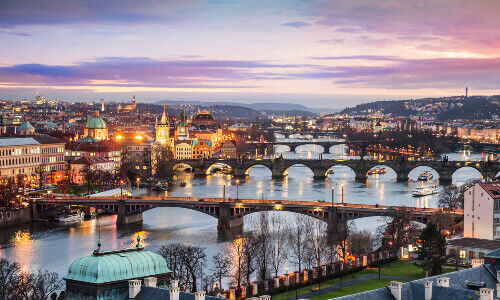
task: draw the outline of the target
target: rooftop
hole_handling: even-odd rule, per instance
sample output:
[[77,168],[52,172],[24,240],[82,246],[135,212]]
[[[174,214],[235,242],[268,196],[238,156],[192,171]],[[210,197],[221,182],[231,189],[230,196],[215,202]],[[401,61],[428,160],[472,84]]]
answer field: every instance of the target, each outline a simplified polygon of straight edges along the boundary
[[[135,300],[142,300],[163,299],[170,299],[170,294],[168,289],[166,289],[155,287],[142,286],[140,291],[134,299]],[[195,300],[195,294],[181,291],[179,293],[179,300]],[[213,296],[206,295],[204,300],[210,300],[223,299],[221,298],[213,297]]]
[[471,248],[484,249],[492,251],[500,248],[500,240],[479,239],[477,238],[458,238],[460,239],[456,239],[450,240],[448,241],[448,245],[462,247]]
[[33,145],[37,145],[41,144],[38,141],[31,137],[23,138],[13,138],[9,137],[7,138],[0,138],[0,147],[16,146]]
[[482,182],[478,184],[494,199],[500,199],[500,181],[494,181],[492,182]]
[[171,272],[168,268],[165,259],[158,254],[149,251],[145,251],[143,246],[140,243],[140,238],[138,235],[137,244],[135,247],[112,251],[105,251],[101,250],[101,244],[99,240],[98,247],[92,255],[78,259],[71,264],[69,268],[68,273],[63,279],[67,281],[75,281],[90,284],[99,284],[123,281],[127,281],[132,279],[163,275]]

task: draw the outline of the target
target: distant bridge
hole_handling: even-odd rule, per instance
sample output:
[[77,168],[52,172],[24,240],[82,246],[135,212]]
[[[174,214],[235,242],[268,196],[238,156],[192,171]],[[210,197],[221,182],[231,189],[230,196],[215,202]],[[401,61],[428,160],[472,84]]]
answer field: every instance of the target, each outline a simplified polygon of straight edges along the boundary
[[419,161],[397,160],[384,161],[368,160],[342,160],[324,159],[320,160],[298,159],[279,159],[213,159],[185,160],[171,161],[168,167],[168,172],[172,172],[178,166],[182,164],[189,165],[196,176],[205,176],[215,164],[225,164],[230,166],[232,170],[232,174],[237,177],[243,177],[247,176],[250,169],[255,166],[260,165],[267,167],[272,173],[272,178],[282,178],[286,176],[289,168],[295,165],[303,165],[309,168],[313,173],[314,179],[322,180],[327,178],[327,173],[329,169],[335,166],[347,166],[353,170],[357,181],[366,181],[368,171],[376,166],[383,165],[396,171],[398,181],[408,181],[408,175],[414,168],[423,166],[433,168],[439,175],[440,182],[451,182],[453,173],[457,170],[463,167],[472,167],[479,171],[484,178],[494,178],[500,169],[500,163],[496,161],[478,162],[443,161],[435,160],[429,161],[425,160]]
[[[49,211],[64,206],[75,205],[93,207],[109,213],[118,215],[117,224],[127,224],[142,221],[142,212],[158,207],[180,207],[201,212],[218,219],[218,229],[220,234],[236,229],[240,231],[243,225],[243,216],[256,212],[265,211],[288,211],[309,216],[333,225],[354,219],[375,216],[390,216],[394,210],[402,209],[402,207],[375,205],[332,203],[316,201],[261,200],[255,199],[234,199],[230,200],[218,198],[165,197],[139,197],[124,199],[117,197],[49,197],[38,199],[32,199],[32,204],[36,214]],[[430,208],[404,208],[412,210],[414,221],[426,223],[432,215],[443,210]],[[463,211],[458,210],[451,212],[456,215],[462,215]]]

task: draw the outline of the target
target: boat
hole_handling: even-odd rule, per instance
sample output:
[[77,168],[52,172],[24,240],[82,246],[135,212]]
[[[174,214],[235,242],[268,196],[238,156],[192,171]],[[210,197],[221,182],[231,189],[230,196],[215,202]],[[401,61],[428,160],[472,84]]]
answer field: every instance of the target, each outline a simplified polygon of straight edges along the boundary
[[412,194],[414,197],[418,197],[430,195],[438,193],[436,185],[431,185],[427,186],[422,186],[418,187],[413,190]]
[[376,167],[368,171],[368,175],[380,175],[388,173],[386,172],[388,171],[384,168]]
[[79,210],[75,210],[75,211],[64,212],[56,215],[54,219],[59,222],[74,222],[83,220],[85,216],[85,213]]
[[422,173],[418,176],[418,181],[428,181],[433,179],[433,175],[428,171],[426,171]]
[[329,175],[334,174],[334,171],[330,169],[327,171],[328,176]]
[[168,185],[166,183],[162,183],[160,182],[158,183],[153,186],[153,190],[158,191],[166,191],[168,189]]
[[180,182],[180,186],[183,187],[187,186],[186,185],[186,183],[187,182],[184,181]]

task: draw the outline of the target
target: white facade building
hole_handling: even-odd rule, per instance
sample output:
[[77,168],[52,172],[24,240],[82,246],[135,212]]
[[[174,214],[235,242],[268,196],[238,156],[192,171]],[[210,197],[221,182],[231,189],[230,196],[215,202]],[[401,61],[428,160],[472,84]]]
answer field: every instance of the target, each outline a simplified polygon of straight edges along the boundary
[[469,238],[490,239],[500,239],[500,181],[492,182],[477,183],[466,191],[464,195],[464,237]]

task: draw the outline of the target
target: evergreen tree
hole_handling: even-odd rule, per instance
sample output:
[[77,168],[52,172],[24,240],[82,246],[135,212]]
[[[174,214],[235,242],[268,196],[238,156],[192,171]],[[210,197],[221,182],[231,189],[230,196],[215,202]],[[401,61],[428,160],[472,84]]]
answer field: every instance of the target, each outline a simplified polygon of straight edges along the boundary
[[419,261],[418,265],[423,269],[429,272],[431,276],[438,275],[442,273],[442,266],[446,260],[446,242],[444,237],[440,233],[435,224],[429,222],[425,228],[420,235],[421,244],[417,251]]

